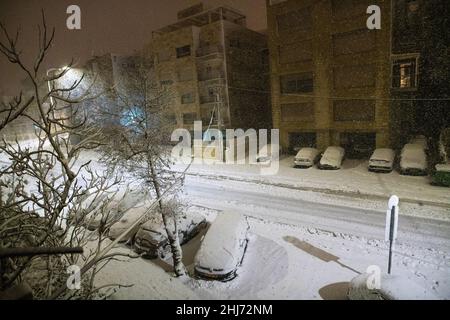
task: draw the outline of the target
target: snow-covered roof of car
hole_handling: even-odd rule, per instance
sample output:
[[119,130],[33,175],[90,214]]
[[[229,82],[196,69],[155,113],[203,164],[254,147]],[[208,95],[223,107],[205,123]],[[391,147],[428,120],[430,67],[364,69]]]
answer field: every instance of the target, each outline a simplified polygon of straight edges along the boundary
[[202,242],[201,246],[195,258],[195,262],[196,266],[214,271],[223,270],[230,271],[238,265],[241,251],[240,242],[246,236],[248,225],[243,215],[235,212],[225,212],[218,215],[210,227]]
[[317,149],[313,148],[303,148],[297,153],[296,158],[308,158],[315,157],[319,152]]
[[375,150],[370,159],[371,160],[381,160],[390,161],[394,160],[395,154],[395,153],[392,149],[386,148],[380,148]]
[[407,144],[402,151],[400,164],[402,168],[409,168],[426,169],[427,163],[426,154],[422,146],[413,144]]

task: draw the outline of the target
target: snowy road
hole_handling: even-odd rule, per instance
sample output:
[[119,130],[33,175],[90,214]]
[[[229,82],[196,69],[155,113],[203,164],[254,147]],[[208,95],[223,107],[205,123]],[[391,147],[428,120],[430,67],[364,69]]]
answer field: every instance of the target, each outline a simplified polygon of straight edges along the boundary
[[[366,201],[347,199],[347,202],[358,201],[357,206],[354,202],[349,206],[340,198],[323,195],[318,195],[311,192],[295,191],[283,188],[262,186],[258,184],[226,181],[216,181],[195,177],[187,177],[185,189],[193,204],[201,205],[220,210],[231,209],[238,210],[249,216],[275,222],[279,222],[299,226],[316,228],[330,232],[341,233],[379,240],[384,239],[385,208],[380,203],[380,209],[363,209]],[[418,217],[401,215],[399,226],[399,242],[411,244],[420,243],[421,246],[430,246],[448,250],[450,246],[450,222],[422,218]],[[427,207],[421,207],[420,210],[444,210],[439,208]],[[415,210],[415,208],[408,208],[408,210]]]

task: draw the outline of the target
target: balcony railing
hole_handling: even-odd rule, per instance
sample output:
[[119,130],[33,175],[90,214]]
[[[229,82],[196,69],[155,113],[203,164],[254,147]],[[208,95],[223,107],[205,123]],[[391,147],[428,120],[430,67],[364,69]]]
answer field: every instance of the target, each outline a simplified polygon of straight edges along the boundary
[[204,81],[216,79],[223,79],[224,77],[224,72],[222,71],[220,71],[216,70],[218,71],[213,71],[209,72],[201,73],[198,74],[198,80],[200,81]]
[[200,103],[202,104],[215,103],[220,102],[222,101],[215,96],[200,96]]
[[221,53],[223,52],[223,46],[221,45],[210,45],[212,46],[207,46],[201,47],[197,49],[196,54],[197,57],[201,57],[212,54]]

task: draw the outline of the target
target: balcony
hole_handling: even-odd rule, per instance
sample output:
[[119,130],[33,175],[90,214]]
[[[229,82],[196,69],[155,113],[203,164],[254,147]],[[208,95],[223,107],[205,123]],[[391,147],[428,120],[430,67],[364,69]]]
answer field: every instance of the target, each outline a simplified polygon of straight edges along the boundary
[[201,73],[198,73],[198,80],[201,81],[206,81],[218,79],[225,79],[224,72],[220,70],[215,70],[213,71]]
[[222,57],[223,50],[223,46],[221,45],[213,45],[209,46],[206,46],[198,48],[196,52],[196,56],[199,57],[211,56],[214,57]]
[[200,96],[200,104],[207,104],[221,102],[220,98],[219,100],[215,95],[209,96],[209,95],[207,96]]

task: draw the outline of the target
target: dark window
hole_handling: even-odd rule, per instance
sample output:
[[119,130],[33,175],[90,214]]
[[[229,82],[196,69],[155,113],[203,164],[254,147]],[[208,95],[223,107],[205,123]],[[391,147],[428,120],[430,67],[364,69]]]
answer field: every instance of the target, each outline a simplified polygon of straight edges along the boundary
[[407,0],[406,3],[406,11],[407,23],[409,27],[413,27],[417,25],[419,17],[420,5],[418,0]]
[[197,118],[197,114],[195,113],[184,113],[183,116],[183,123],[186,124],[193,124],[195,120],[196,121]]
[[417,58],[408,58],[406,59],[398,59],[394,61],[393,66],[392,87],[395,88],[407,89],[410,88],[417,88]]
[[375,117],[375,100],[339,100],[334,102],[334,121],[338,122],[343,121],[374,121]]
[[177,48],[176,47],[177,57],[177,58],[181,58],[183,57],[190,56],[191,54],[191,49],[190,45],[189,45],[181,47]]
[[187,104],[194,103],[194,97],[193,93],[186,93],[188,94],[183,94],[181,97],[181,103],[183,104]]
[[281,94],[302,93],[313,92],[313,75],[311,71],[307,73],[295,74],[282,76],[280,77],[281,89]]
[[295,30],[300,31],[311,31],[312,27],[312,17],[310,8],[306,8],[304,9],[298,10],[279,15],[276,17],[278,30],[282,32],[285,31]]

